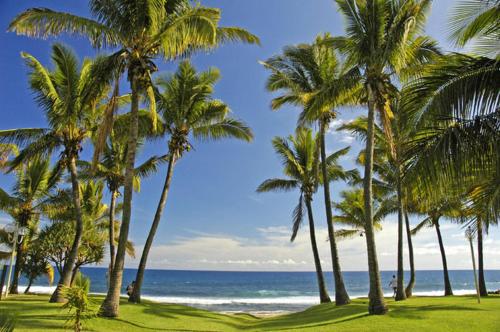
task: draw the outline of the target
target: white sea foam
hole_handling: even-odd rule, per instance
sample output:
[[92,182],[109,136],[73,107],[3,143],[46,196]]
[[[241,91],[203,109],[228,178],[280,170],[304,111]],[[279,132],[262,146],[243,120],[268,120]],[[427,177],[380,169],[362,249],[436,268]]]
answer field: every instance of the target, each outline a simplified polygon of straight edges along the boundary
[[142,298],[158,302],[167,303],[185,304],[212,305],[237,304],[277,304],[300,305],[313,305],[319,303],[318,297],[306,296],[275,297],[249,298],[220,298],[212,297],[214,298],[178,297],[172,297],[168,296],[164,297],[152,296],[142,296]]
[[[271,297],[244,297],[240,298],[220,297],[188,297],[166,296],[158,296],[144,295],[142,298],[153,301],[163,303],[183,304],[192,305],[204,305],[208,306],[213,305],[246,305],[244,304],[255,305],[271,304],[278,305],[312,305],[319,304],[318,296],[293,296]],[[30,290],[31,293],[40,294],[50,294],[55,290],[55,286],[32,286]],[[444,296],[444,290],[438,290],[436,291],[421,291],[413,292],[414,296]],[[475,294],[475,290],[467,289],[453,290],[455,295],[471,295]],[[358,298],[367,297],[367,295],[354,295],[350,298]],[[19,292],[21,293],[25,291],[26,286],[19,286]],[[393,293],[385,293],[384,296],[391,297]],[[103,294],[101,293],[93,293],[96,294]]]

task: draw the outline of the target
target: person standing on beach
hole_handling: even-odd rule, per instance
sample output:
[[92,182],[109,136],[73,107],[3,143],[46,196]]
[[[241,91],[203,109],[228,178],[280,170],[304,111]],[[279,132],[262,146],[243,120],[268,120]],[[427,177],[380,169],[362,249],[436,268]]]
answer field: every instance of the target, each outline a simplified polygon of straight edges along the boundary
[[393,290],[393,297],[395,297],[397,293],[397,279],[395,275],[393,275],[393,277],[389,284],[389,288],[390,286]]

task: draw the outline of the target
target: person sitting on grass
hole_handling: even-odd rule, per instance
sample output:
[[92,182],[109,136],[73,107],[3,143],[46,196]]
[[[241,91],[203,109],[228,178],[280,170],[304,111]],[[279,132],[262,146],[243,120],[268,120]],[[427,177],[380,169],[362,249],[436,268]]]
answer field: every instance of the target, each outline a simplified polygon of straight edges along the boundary
[[126,292],[129,297],[132,295],[134,289],[135,283],[135,281],[132,281],[131,284],[128,285],[126,289]]
[[393,275],[393,277],[389,284],[389,288],[390,286],[393,290],[393,296],[395,299],[397,292],[397,280],[395,275]]

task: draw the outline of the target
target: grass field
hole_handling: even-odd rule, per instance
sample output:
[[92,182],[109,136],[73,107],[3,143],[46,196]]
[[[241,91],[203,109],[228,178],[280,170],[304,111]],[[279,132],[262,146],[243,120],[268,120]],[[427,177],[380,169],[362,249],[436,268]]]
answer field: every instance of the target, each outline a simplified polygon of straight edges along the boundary
[[[365,299],[354,300],[351,305],[337,308],[333,304],[319,305],[302,312],[266,318],[258,318],[247,314],[225,315],[184,306],[147,302],[139,305],[129,304],[123,300],[120,311],[120,318],[115,319],[95,318],[86,322],[85,329],[91,331],[239,331],[370,331],[440,331],[482,331],[500,331],[500,295],[483,298],[481,304],[477,304],[476,299],[468,296],[458,297],[420,297],[397,303],[389,299],[389,313],[384,316],[367,316],[367,303]],[[40,295],[20,296],[11,297],[0,302],[0,316],[8,312],[17,315],[16,331],[37,331],[64,330],[68,313],[60,309],[61,304],[47,304],[48,296]],[[97,304],[101,298],[94,298]]]

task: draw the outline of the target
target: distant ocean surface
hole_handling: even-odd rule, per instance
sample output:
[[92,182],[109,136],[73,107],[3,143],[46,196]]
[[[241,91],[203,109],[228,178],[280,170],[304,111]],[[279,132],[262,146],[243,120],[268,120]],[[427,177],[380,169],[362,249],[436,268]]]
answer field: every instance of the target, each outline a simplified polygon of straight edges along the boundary
[[[314,272],[231,272],[199,271],[147,270],[145,276],[145,282],[142,289],[143,298],[159,302],[183,304],[199,308],[222,312],[273,313],[299,311],[318,303],[316,277]],[[414,294],[422,296],[436,296],[443,295],[443,276],[441,271],[417,271]],[[344,279],[348,291],[351,297],[366,297],[368,292],[368,272],[344,272]],[[473,271],[464,271],[454,270],[449,273],[455,295],[474,293]],[[106,293],[106,268],[83,268],[82,272],[91,279],[91,293]],[[487,270],[485,274],[488,290],[495,290],[500,289],[500,270]],[[48,288],[45,277],[40,277],[31,289],[32,292],[45,293],[51,292],[55,287]],[[382,280],[382,285],[387,296],[392,296],[392,291],[388,286],[394,272],[386,271],[381,272]],[[126,269],[124,273],[122,293],[125,293],[125,288],[135,277],[136,269]],[[331,298],[334,299],[332,274],[328,273],[326,277]],[[26,281],[22,280],[20,285],[26,285]],[[405,281],[410,279],[407,273]]]

